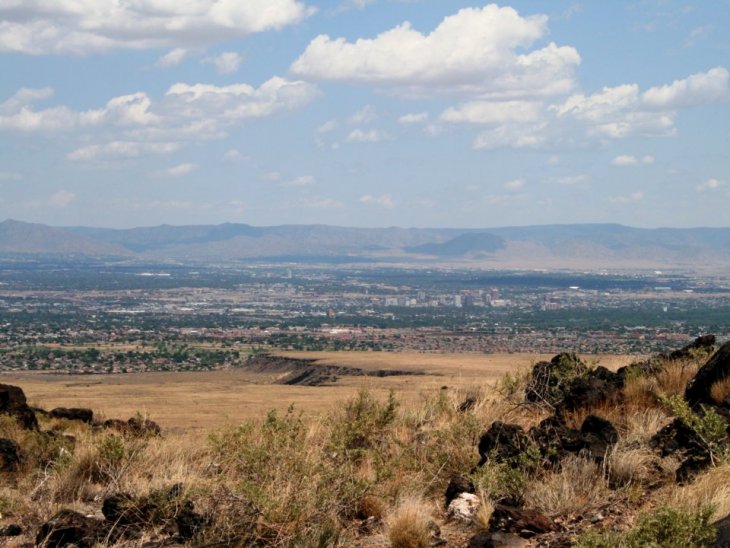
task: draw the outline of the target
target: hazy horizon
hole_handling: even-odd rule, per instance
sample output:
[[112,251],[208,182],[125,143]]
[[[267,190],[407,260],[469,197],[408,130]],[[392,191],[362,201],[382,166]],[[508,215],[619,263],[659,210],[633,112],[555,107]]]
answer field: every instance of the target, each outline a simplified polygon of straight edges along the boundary
[[5,76],[0,84],[0,217],[58,226],[125,227],[243,223],[258,226],[305,224],[360,227],[478,228],[562,224],[617,224],[640,228],[727,227],[730,192],[730,39],[722,30],[730,25],[730,1],[650,0],[592,3],[569,0],[516,0],[498,5],[476,0],[268,0],[264,11],[253,2],[195,0],[181,4],[144,0],[123,6],[111,0],[96,0],[93,10],[68,0],[57,0],[53,11],[36,1],[0,6],[0,66]]

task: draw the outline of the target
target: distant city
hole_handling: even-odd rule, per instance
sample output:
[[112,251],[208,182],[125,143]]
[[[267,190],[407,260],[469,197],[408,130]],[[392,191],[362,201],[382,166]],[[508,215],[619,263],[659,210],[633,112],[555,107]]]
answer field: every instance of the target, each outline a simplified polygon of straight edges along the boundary
[[403,268],[258,265],[223,268],[64,262],[6,261],[0,271],[0,368],[7,370],[45,369],[84,373],[114,373],[157,370],[211,369],[236,366],[251,352],[278,350],[332,350],[501,353],[506,352],[548,353],[568,349],[586,353],[645,354],[672,348],[704,332],[730,339],[730,277],[663,273],[658,271],[629,274]]

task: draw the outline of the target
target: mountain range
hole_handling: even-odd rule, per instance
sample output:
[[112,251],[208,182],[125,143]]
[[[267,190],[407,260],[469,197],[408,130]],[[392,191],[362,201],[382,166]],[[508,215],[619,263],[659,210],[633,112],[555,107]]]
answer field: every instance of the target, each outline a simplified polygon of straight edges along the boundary
[[478,229],[412,228],[358,228],[321,225],[287,225],[260,227],[243,224],[144,227],[127,229],[79,227],[58,227],[7,220],[0,223],[0,254],[64,257],[90,257],[136,261],[208,263],[241,261],[336,262],[467,264],[498,268],[577,268],[593,270],[611,268],[671,268],[699,270],[730,268],[730,228],[669,228],[647,229],[608,224],[551,225]]

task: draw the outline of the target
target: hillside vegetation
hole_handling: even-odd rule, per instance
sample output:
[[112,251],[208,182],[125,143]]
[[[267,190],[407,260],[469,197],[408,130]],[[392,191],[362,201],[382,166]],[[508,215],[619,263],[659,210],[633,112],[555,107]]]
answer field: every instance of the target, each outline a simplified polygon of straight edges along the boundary
[[183,434],[165,433],[148,417],[100,421],[91,410],[31,408],[20,388],[0,384],[0,542],[9,546],[175,546],[512,546],[715,546],[727,541],[730,506],[730,452],[727,433],[730,402],[730,342],[715,350],[714,337],[702,337],[684,349],[611,371],[567,353],[534,365],[529,373],[506,376],[495,385],[456,390],[446,387],[415,405],[400,405],[396,392],[381,400],[364,391],[318,418],[305,417],[295,408],[211,432],[205,444],[195,443]]

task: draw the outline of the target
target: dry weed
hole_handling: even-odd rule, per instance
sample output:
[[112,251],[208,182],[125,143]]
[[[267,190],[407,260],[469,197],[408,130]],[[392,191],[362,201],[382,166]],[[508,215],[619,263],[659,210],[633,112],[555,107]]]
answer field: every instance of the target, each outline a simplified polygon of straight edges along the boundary
[[709,470],[694,480],[691,484],[677,488],[668,496],[670,506],[690,512],[697,511],[704,507],[711,506],[714,510],[711,521],[723,518],[730,515],[730,465],[726,464]]
[[392,548],[425,548],[431,546],[430,516],[428,506],[422,499],[413,496],[402,499],[390,514],[385,518],[386,532],[387,536],[391,543]]
[[524,497],[528,506],[535,507],[548,515],[566,515],[576,512],[581,512],[604,501],[607,489],[602,469],[591,460],[573,456],[569,456],[563,461],[560,470],[549,473],[540,481],[531,482],[528,486]]
[[494,504],[487,494],[483,490],[479,490],[479,495],[480,503],[474,515],[474,523],[478,529],[484,530],[488,530],[491,518],[494,512],[495,508]]
[[656,457],[648,448],[620,442],[613,447],[607,456],[605,465],[610,484],[615,487],[626,487],[635,484],[645,484],[655,479],[657,474]]
[[730,394],[730,376],[729,376],[713,384],[711,388],[711,397],[713,401],[719,405],[723,403]]

